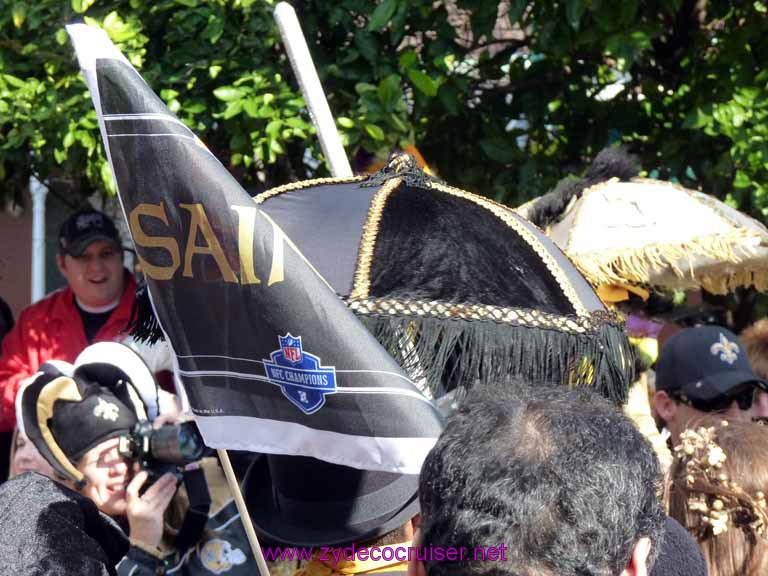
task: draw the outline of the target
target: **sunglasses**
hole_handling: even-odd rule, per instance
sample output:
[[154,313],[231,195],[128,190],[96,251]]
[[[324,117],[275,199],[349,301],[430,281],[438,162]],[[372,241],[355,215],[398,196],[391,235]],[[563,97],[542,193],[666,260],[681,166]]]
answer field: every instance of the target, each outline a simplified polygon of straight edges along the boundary
[[679,401],[703,412],[719,412],[728,410],[735,401],[740,410],[745,411],[750,409],[755,402],[760,388],[751,384],[744,387],[739,388],[727,394],[722,395],[706,401],[696,400],[692,399],[680,394],[675,394],[674,397]]

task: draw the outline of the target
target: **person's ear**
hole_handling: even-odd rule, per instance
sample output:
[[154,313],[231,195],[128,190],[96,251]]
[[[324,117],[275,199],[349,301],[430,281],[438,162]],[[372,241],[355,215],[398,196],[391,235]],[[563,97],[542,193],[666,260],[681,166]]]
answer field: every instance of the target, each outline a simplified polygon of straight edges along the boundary
[[658,391],[654,394],[653,401],[653,406],[656,413],[664,422],[669,422],[673,419],[678,407],[676,402],[672,399],[666,391]]
[[57,253],[56,256],[56,262],[59,272],[63,275],[65,274],[66,266],[64,255],[60,254],[62,253]]
[[628,565],[623,571],[622,576],[648,576],[649,572],[647,565],[648,558],[651,550],[651,542],[649,538],[643,537],[637,541],[633,549]]
[[[409,554],[409,557],[407,569],[407,576],[427,576],[426,570],[423,562],[417,559],[417,554]],[[417,549],[421,544],[421,531],[419,526],[416,526],[412,546]],[[419,518],[419,524],[420,522],[420,516]]]

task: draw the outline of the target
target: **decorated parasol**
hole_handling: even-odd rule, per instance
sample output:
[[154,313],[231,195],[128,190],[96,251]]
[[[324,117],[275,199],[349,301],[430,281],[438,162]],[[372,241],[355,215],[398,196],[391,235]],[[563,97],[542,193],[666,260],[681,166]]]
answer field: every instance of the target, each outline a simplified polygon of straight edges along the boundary
[[517,212],[546,229],[549,236],[563,249],[592,284],[602,291],[612,286],[646,286],[664,289],[685,289],[702,288],[716,294],[725,294],[739,287],[754,287],[762,292],[768,288],[768,229],[761,223],[707,194],[664,181],[628,176],[628,160],[615,151],[603,151],[583,181],[572,181],[552,193],[521,206]]
[[373,176],[296,182],[267,191],[254,198],[257,205],[278,225],[414,380],[422,382],[436,396],[458,387],[501,380],[516,375],[541,383],[593,386],[618,403],[624,400],[631,377],[631,353],[619,319],[608,313],[592,288],[566,257],[542,232],[506,207],[485,198],[438,182],[419,169],[411,156],[400,155]]

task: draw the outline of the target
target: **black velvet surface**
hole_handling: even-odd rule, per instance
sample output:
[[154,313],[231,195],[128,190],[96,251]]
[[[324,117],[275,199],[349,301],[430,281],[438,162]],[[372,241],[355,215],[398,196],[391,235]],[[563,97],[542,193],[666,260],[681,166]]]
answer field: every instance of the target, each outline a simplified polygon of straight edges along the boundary
[[371,277],[371,296],[403,299],[438,300],[445,302],[474,303],[505,307],[529,308],[562,315],[574,314],[575,310],[555,279],[537,254],[514,230],[488,210],[469,201],[436,190],[401,186],[390,195],[384,209],[376,242]]

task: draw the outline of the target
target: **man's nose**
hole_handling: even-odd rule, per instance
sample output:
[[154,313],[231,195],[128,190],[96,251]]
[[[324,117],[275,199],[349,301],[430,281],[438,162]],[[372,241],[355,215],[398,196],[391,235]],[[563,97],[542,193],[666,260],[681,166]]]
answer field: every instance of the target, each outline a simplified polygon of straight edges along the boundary
[[768,393],[763,391],[759,391],[755,400],[754,407],[754,412],[753,417],[759,417],[768,418]]
[[105,259],[98,255],[88,258],[87,263],[88,269],[91,271],[101,271],[105,266]]

